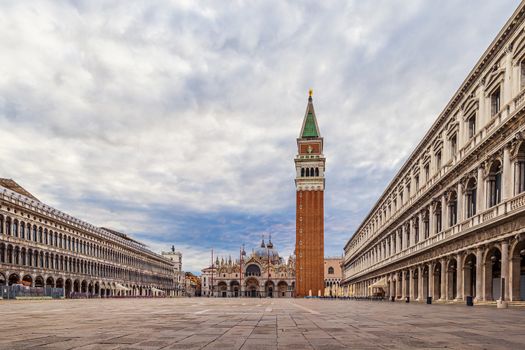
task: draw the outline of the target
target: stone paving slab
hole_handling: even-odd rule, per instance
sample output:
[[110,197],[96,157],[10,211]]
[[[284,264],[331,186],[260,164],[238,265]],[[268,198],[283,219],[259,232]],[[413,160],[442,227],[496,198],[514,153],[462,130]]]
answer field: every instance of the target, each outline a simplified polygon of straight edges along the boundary
[[525,308],[498,309],[484,306],[468,307],[460,305],[436,305],[359,301],[344,301],[289,299],[234,299],[192,298],[188,299],[115,299],[93,300],[0,301],[0,312],[3,336],[0,340],[0,349],[247,349],[389,349],[525,349],[525,335],[523,331]]

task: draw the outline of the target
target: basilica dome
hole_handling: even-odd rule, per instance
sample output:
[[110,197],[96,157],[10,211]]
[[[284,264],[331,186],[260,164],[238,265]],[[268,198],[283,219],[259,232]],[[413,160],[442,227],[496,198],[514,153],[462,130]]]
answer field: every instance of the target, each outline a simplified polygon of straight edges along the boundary
[[277,250],[273,245],[274,244],[270,241],[266,245],[263,239],[259,248],[255,249],[254,254],[258,257],[267,259],[269,257],[272,261],[280,259],[279,258],[279,254]]

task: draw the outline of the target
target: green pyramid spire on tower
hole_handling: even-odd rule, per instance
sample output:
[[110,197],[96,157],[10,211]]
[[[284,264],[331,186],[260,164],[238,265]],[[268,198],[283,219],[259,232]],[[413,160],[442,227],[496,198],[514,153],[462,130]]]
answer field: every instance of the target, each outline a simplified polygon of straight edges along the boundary
[[320,137],[320,135],[314,110],[313,105],[312,95],[312,91],[310,88],[309,93],[308,103],[305,118],[301,132],[301,138],[315,138]]
[[314,117],[313,113],[308,113],[302,135],[301,135],[303,138],[308,137],[318,137],[318,136],[315,124]]

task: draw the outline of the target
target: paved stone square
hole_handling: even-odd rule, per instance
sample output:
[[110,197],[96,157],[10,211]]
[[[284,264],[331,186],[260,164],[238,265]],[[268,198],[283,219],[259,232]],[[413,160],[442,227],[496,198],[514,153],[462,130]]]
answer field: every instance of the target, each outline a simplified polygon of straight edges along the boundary
[[289,299],[235,299],[191,298],[187,299],[122,299],[35,301],[0,301],[0,310],[2,329],[0,349],[294,349],[419,349],[438,348],[461,349],[525,349],[525,333],[523,327],[525,316],[525,308],[498,309],[484,306],[468,307],[460,305],[433,305],[380,302]]

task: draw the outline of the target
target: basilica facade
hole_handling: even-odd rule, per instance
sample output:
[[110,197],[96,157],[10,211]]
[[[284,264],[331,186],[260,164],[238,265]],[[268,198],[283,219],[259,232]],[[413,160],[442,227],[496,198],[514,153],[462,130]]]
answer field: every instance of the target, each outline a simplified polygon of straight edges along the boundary
[[270,239],[266,245],[263,239],[258,248],[252,250],[251,254],[247,254],[242,248],[239,253],[239,259],[217,257],[210,266],[202,270],[201,281],[202,296],[229,297],[295,297],[295,259],[292,255],[286,260],[280,256]]
[[426,300],[428,296],[443,301],[463,301],[469,296],[480,302],[525,300],[525,5],[523,1],[479,60],[369,213],[344,247],[343,279],[342,284],[345,295],[364,296],[379,295],[397,299]]
[[37,290],[55,289],[60,291],[61,297],[158,296],[175,295],[174,267],[173,262],[149,250],[145,245],[118,231],[95,226],[64,213],[43,203],[11,179],[0,179],[0,289],[3,293],[11,289],[6,286],[21,286],[21,290],[33,288]]

